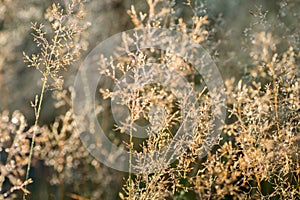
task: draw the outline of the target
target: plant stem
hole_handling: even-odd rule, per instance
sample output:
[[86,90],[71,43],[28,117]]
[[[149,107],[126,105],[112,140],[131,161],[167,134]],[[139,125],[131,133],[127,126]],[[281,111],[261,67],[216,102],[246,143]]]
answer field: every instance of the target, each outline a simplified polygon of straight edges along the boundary
[[278,105],[278,88],[275,78],[273,78],[274,96],[274,103],[275,117],[276,125],[278,133],[279,135],[280,133],[280,128],[279,117],[278,110],[279,112]]
[[[33,153],[34,143],[35,145],[35,139],[37,132],[38,129],[37,128],[39,119],[42,106],[42,104],[46,87],[47,79],[45,75],[43,82],[43,85],[41,91],[39,99],[38,107],[35,118],[35,122],[34,126],[32,139],[31,144],[29,156],[29,159],[27,167],[26,176],[25,181],[27,181],[29,177],[30,169],[31,165],[31,161]],[[26,200],[26,193],[23,194],[23,199]],[[25,186],[25,190],[27,188],[26,184]]]
[[132,187],[131,189],[132,185],[132,160],[133,146],[133,142],[132,129],[132,125],[131,123],[130,130],[130,142],[129,140],[130,145],[130,149],[129,162],[129,179],[128,179],[130,191],[129,192],[129,199],[131,199]]

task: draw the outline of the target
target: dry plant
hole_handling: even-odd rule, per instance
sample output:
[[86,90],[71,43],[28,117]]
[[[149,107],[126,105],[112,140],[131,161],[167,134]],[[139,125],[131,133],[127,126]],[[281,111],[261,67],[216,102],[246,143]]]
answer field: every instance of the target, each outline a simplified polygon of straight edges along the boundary
[[[64,78],[63,71],[65,71],[80,59],[80,51],[86,49],[87,45],[86,40],[87,36],[85,31],[90,24],[84,20],[85,13],[83,1],[78,0],[71,3],[63,8],[58,4],[53,4],[47,11],[45,15],[51,25],[51,31],[48,35],[43,24],[39,25],[33,24],[34,35],[34,40],[40,48],[40,54],[29,56],[25,55],[25,62],[29,62],[31,67],[35,67],[42,75],[42,81],[43,85],[40,97],[36,97],[35,102],[31,105],[34,107],[36,115],[35,128],[33,134],[29,158],[29,162],[27,172],[27,177],[30,169],[30,160],[34,159],[43,161],[43,165],[50,167],[53,173],[47,181],[52,185],[58,186],[59,194],[60,199],[68,198],[77,199],[100,199],[105,196],[109,196],[109,191],[101,190],[98,188],[108,188],[108,185],[119,179],[113,179],[108,175],[112,173],[108,168],[103,167],[93,158],[82,144],[80,138],[80,134],[77,129],[75,124],[71,98],[74,93],[71,87],[69,90],[63,89]],[[39,116],[42,105],[43,96],[46,90],[53,91],[53,97],[56,101],[55,108],[65,111],[57,117],[53,124],[42,126],[38,125]],[[36,133],[39,133],[37,137]]]
[[[212,120],[215,113],[214,104],[219,101],[217,92],[208,90],[202,75],[195,75],[196,69],[186,58],[182,58],[169,52],[152,48],[140,49],[137,44],[132,52],[132,47],[127,45],[133,40],[143,43],[149,42],[146,38],[123,34],[124,45],[119,47],[115,53],[117,59],[103,57],[99,58],[99,71],[106,83],[98,87],[101,97],[99,101],[102,105],[97,108],[101,115],[108,118],[108,109],[113,109],[116,119],[109,121],[105,126],[115,125],[109,137],[130,152],[129,175],[123,177],[104,166],[91,156],[80,140],[82,134],[76,125],[71,96],[76,95],[73,88],[63,89],[64,72],[79,60],[81,50],[85,50],[87,45],[85,32],[89,24],[85,21],[84,1],[74,0],[68,5],[53,4],[46,12],[45,17],[51,26],[32,23],[33,37],[39,52],[30,56],[24,53],[25,61],[42,74],[42,88],[32,104],[35,112],[35,124],[31,127],[27,126],[25,118],[18,110],[11,115],[5,110],[0,115],[0,199],[11,199],[30,198],[27,186],[34,181],[29,178],[32,164],[40,161],[50,169],[49,184],[57,187],[59,199],[97,199],[114,198],[110,193],[119,193],[120,199],[288,199],[300,199],[300,193],[300,131],[299,127],[300,103],[299,68],[300,54],[295,45],[281,46],[280,38],[267,29],[266,13],[261,11],[251,14],[259,16],[258,28],[253,27],[248,53],[252,60],[248,65],[250,81],[230,79],[226,81],[228,106],[228,117],[222,127],[222,137],[215,138],[213,150],[205,148],[207,140],[215,127]],[[208,16],[199,14],[202,7],[197,8],[197,3],[188,0],[185,4],[190,10],[190,15],[179,17],[175,9],[176,1],[147,0],[148,10],[140,13],[133,4],[128,13],[135,28],[163,28],[178,32],[189,38],[192,43],[208,46],[212,42],[209,48],[215,49],[218,41],[210,41],[213,26]],[[179,153],[175,162],[170,162],[174,155],[166,155],[164,149],[170,144],[186,117],[186,108],[181,106],[189,101],[186,87],[190,86],[195,90],[197,106],[191,108],[192,129],[186,126],[189,136],[178,138],[179,144],[175,152]],[[46,91],[51,91],[56,103],[56,108],[61,111],[52,124],[40,125],[40,115]],[[125,178],[122,192],[113,186],[122,182],[121,178]],[[181,44],[170,44],[169,49],[175,49]],[[171,38],[165,37],[160,42],[172,41]],[[106,104],[107,99],[115,102],[110,105]],[[0,57],[0,70],[4,61]],[[174,94],[174,87],[181,93]],[[283,9],[290,9],[288,5],[283,5]],[[209,150],[206,157],[201,156]],[[142,173],[133,174],[134,170]],[[134,138],[142,135],[142,139]]]
[[[299,183],[300,179],[299,138],[299,91],[299,54],[291,47],[284,52],[280,53],[276,49],[277,43],[270,32],[259,32],[252,39],[252,49],[250,53],[253,60],[251,75],[254,81],[246,85],[241,79],[235,89],[233,85],[234,80],[225,82],[228,89],[227,94],[232,107],[229,111],[229,122],[223,125],[223,139],[220,139],[216,151],[210,152],[205,159],[198,159],[203,151],[203,143],[213,126],[210,120],[213,114],[211,110],[214,93],[200,93],[198,115],[194,118],[198,127],[192,131],[193,138],[186,152],[180,155],[175,163],[171,164],[165,159],[164,154],[156,153],[171,142],[174,131],[174,126],[180,122],[181,117],[178,113],[179,107],[175,96],[160,85],[150,84],[140,89],[137,84],[144,82],[148,83],[152,81],[150,76],[142,76],[138,73],[139,67],[151,63],[153,59],[167,67],[181,73],[185,77],[193,73],[193,68],[183,60],[177,57],[160,52],[139,50],[135,52],[126,52],[129,58],[125,64],[121,61],[110,65],[111,69],[106,71],[102,70],[102,74],[110,77],[117,85],[118,79],[115,74],[133,71],[132,76],[135,86],[128,84],[123,88],[139,88],[135,90],[99,90],[105,98],[121,98],[120,104],[128,107],[131,115],[122,123],[116,126],[122,132],[129,131],[130,139],[128,146],[130,153],[134,154],[139,158],[135,166],[131,162],[129,166],[144,171],[133,178],[131,172],[123,193],[119,193],[122,199],[166,199],[170,198],[223,199],[229,198],[240,199],[268,199],[272,198],[289,199],[298,199],[300,195]],[[209,23],[206,16],[194,16],[190,26],[181,19],[177,19],[173,14],[172,4],[164,1],[147,1],[149,8],[149,13],[137,12],[133,5],[129,12],[135,27],[154,27],[173,28],[190,37],[193,42],[200,43],[206,40],[209,33],[206,28]],[[133,145],[132,133],[135,129],[134,122],[142,118],[148,120],[152,125],[147,131],[149,138],[141,144],[141,150],[135,150]],[[154,104],[162,108],[155,111],[157,121],[153,121],[150,109]],[[145,159],[140,152],[154,154],[162,159]],[[168,77],[175,81],[179,78],[164,74],[166,83],[169,84]],[[160,70],[152,66],[154,73],[163,74]],[[182,82],[178,81],[174,85],[179,86]],[[183,146],[186,138],[181,138]],[[159,169],[153,173],[151,169]]]
[[224,197],[228,197],[242,199],[251,199],[255,198],[264,199],[276,198],[283,199],[298,199],[300,194],[299,185],[299,162],[299,108],[300,104],[299,99],[299,70],[296,60],[297,57],[292,47],[281,54],[276,53],[276,42],[270,33],[261,32],[257,34],[253,42],[254,47],[251,55],[254,61],[254,66],[251,72],[254,81],[249,85],[245,84],[240,80],[236,88],[232,88],[232,81],[227,81],[228,91],[228,96],[232,105],[232,109],[230,109],[230,116],[235,122],[224,125],[224,132],[232,139],[221,146],[215,154],[209,154],[206,161],[203,164],[203,169],[193,178],[197,192],[203,198],[223,199]]
[[[42,77],[42,87],[40,95],[37,95],[34,102],[31,102],[35,112],[35,122],[32,128],[33,129],[26,175],[26,181],[28,181],[36,136],[40,131],[39,124],[39,120],[43,102],[44,96],[46,90],[62,89],[63,81],[62,71],[65,70],[75,62],[80,55],[80,51],[85,48],[84,43],[82,40],[81,33],[87,28],[86,24],[81,22],[84,16],[84,6],[82,2],[78,0],[67,5],[65,10],[58,4],[53,4],[47,11],[45,16],[51,25],[50,33],[47,33],[46,27],[42,24],[32,23],[32,29],[34,30],[33,37],[36,44],[40,51],[38,54],[33,54],[29,56],[24,53],[25,62],[29,63],[28,67],[33,67],[41,73]],[[24,193],[23,199],[26,199],[26,193]]]
[[[159,199],[174,198],[180,193],[192,189],[192,185],[188,183],[188,174],[196,170],[191,167],[196,163],[197,158],[206,150],[204,143],[213,129],[212,117],[216,111],[212,111],[213,103],[216,103],[218,95],[213,91],[208,91],[203,85],[203,79],[194,76],[196,69],[188,63],[188,59],[182,58],[171,53],[180,43],[171,44],[166,41],[172,41],[171,37],[161,35],[164,39],[159,41],[163,44],[166,43],[171,52],[152,49],[140,49],[139,45],[135,46],[136,51],[129,51],[133,47],[126,45],[133,40],[137,43],[145,43],[156,46],[143,37],[124,35],[123,40],[125,45],[116,50],[117,60],[102,57],[100,63],[100,74],[110,79],[112,86],[116,85],[114,89],[108,88],[100,88],[99,90],[105,100],[109,98],[119,103],[114,104],[118,109],[114,108],[117,113],[121,113],[118,120],[123,117],[116,125],[116,131],[129,134],[127,146],[131,156],[129,162],[129,177],[124,188],[124,193],[120,193],[121,199]],[[147,1],[149,8],[149,13],[137,12],[133,5],[129,13],[136,28],[167,28],[178,31],[190,39],[191,43],[200,44],[208,38],[207,27],[209,23],[207,16],[193,16],[190,24],[185,23],[182,18],[176,18],[174,7],[175,2],[155,1]],[[183,147],[187,146],[188,150],[180,156],[175,165],[169,162],[175,155],[167,156],[163,150],[171,142],[183,119],[188,114],[185,107],[180,106],[189,101],[189,95],[187,91],[189,85],[197,89],[196,94],[199,108],[193,108],[190,114],[194,123],[190,126],[195,125],[195,129],[185,128],[185,131],[191,131],[189,140],[186,136],[178,138],[177,152],[184,151]],[[141,134],[142,130],[148,138],[143,141],[133,139],[133,135]],[[152,124],[144,130],[135,124],[142,121]],[[133,169],[143,171],[134,177],[132,173]],[[174,88],[179,89],[179,94],[172,93]],[[124,114],[128,108],[128,116],[124,116]],[[151,156],[145,158],[142,154],[147,154]],[[158,37],[154,32],[152,37]],[[133,163],[133,157],[138,158]]]
[[[51,168],[53,175],[48,179],[50,185],[58,185],[59,191],[59,198],[86,199],[100,199],[104,196],[110,196],[110,190],[99,190],[99,188],[108,188],[108,185],[118,180],[106,176],[112,172],[109,169],[102,166],[92,157],[81,143],[80,138],[80,133],[77,131],[73,115],[71,95],[73,90],[67,90],[63,89],[65,71],[79,60],[81,55],[81,51],[87,49],[87,35],[85,31],[90,23],[84,20],[85,14],[85,10],[84,1],[79,0],[75,0],[63,6],[57,3],[52,4],[46,11],[45,17],[49,24],[42,24],[32,23],[33,37],[39,50],[37,54],[28,55],[24,53],[25,61],[28,65],[28,67],[32,67],[41,73],[42,88],[40,93],[31,104],[35,112],[35,122],[32,127],[28,127],[25,121],[25,117],[17,111],[13,114],[13,117],[10,123],[8,112],[4,112],[1,119],[1,192],[0,199],[20,199],[22,193],[17,191],[23,191],[23,199],[34,198],[26,195],[30,193],[26,186],[33,182],[29,177],[32,163],[38,163],[33,161],[42,161],[43,165]],[[53,124],[41,126],[39,124],[40,115],[43,105],[43,100],[46,92],[52,91],[54,99],[56,100],[56,108],[64,112],[58,117]],[[27,170],[23,169],[27,166]],[[25,182],[21,180],[25,178]]]

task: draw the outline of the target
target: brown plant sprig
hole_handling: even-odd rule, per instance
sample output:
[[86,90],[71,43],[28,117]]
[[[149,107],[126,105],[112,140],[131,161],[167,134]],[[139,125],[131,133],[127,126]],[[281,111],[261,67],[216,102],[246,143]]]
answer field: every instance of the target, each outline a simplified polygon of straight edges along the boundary
[[[206,199],[216,199],[233,198],[240,199],[269,198],[296,199],[300,197],[299,184],[299,108],[300,104],[299,99],[300,94],[299,81],[299,53],[291,46],[283,52],[277,49],[278,42],[270,32],[263,31],[255,33],[252,39],[252,47],[250,55],[254,61],[250,73],[253,81],[246,85],[242,80],[238,81],[237,87],[233,88],[232,81],[227,81],[228,95],[229,101],[232,105],[230,112],[230,123],[224,124],[224,139],[220,140],[217,151],[209,153],[205,159],[198,159],[205,136],[212,129],[210,120],[213,95],[202,97],[206,103],[199,106],[201,115],[194,119],[200,124],[193,133],[194,137],[187,152],[180,156],[176,165],[164,165],[165,160],[143,160],[143,156],[135,167],[146,170],[145,173],[138,174],[124,186],[124,193],[120,193],[121,199],[159,199],[174,198],[183,193],[194,192],[195,198]],[[138,13],[133,6],[129,12],[135,27],[169,27],[177,27],[176,30],[188,35],[197,43],[205,41],[208,32],[203,27],[208,24],[207,17],[193,17],[194,23],[190,32],[183,20],[178,20],[179,25],[172,24],[172,9],[167,9],[158,1],[147,1],[149,8],[149,13]],[[156,152],[170,141],[171,135],[167,124],[161,131],[151,135],[142,146],[142,152]],[[174,69],[191,69],[186,71],[186,76],[194,71],[187,65],[182,66],[179,58],[163,56],[161,60],[177,60],[170,65]],[[134,63],[146,64],[153,54],[137,52],[134,57],[129,53]],[[142,102],[146,100],[141,91],[136,95],[126,95],[126,91],[117,91],[119,96],[124,94],[129,103],[138,99]],[[148,114],[146,105],[142,103],[138,107],[135,103],[134,108],[140,108],[138,113],[147,118]],[[147,170],[158,166],[160,170],[154,173],[148,174]],[[114,92],[105,93],[101,90],[103,95],[107,97],[114,97]],[[139,157],[140,153],[132,148],[130,152]],[[156,13],[165,13],[164,17],[155,18]],[[150,97],[157,95],[163,99],[162,93],[155,93]],[[163,122],[163,116],[156,113]],[[129,127],[133,124],[124,123]],[[137,110],[129,110],[133,113]]]
[[[230,81],[227,82],[229,90],[227,94],[233,107],[230,111],[230,117],[236,119],[235,122],[225,125],[224,130],[227,135],[234,138],[233,141],[226,141],[215,154],[209,154],[202,170],[197,172],[197,176],[193,178],[193,183],[198,194],[203,198],[223,199],[225,196],[243,199],[260,198],[266,198],[295,199],[299,198],[300,193],[299,188],[299,130],[298,125],[300,102],[298,97],[300,92],[299,83],[299,70],[297,66],[297,57],[292,47],[281,54],[276,52],[276,42],[270,33],[260,32],[253,41],[254,46],[251,54],[254,60],[254,66],[251,71],[252,76],[254,80],[250,85],[244,83],[240,80],[236,88],[232,88]],[[267,191],[267,187],[272,188],[271,191]]]
[[[191,187],[180,183],[180,179],[187,179],[187,175],[192,171],[191,167],[199,154],[203,151],[203,143],[206,137],[212,129],[211,116],[206,114],[211,112],[213,102],[209,95],[203,95],[207,93],[206,88],[198,91],[197,95],[201,103],[198,109],[193,111],[193,113],[203,113],[199,116],[195,116],[195,121],[199,120],[198,127],[190,134],[194,137],[189,149],[190,154],[187,153],[179,157],[179,163],[176,167],[172,167],[170,163],[166,159],[164,153],[157,155],[160,159],[155,160],[145,159],[140,152],[153,155],[164,148],[171,142],[172,138],[182,119],[180,112],[180,101],[186,101],[185,97],[179,101],[175,95],[166,87],[155,80],[151,75],[164,74],[163,82],[168,83],[173,87],[183,87],[183,82],[179,81],[181,77],[185,77],[193,87],[195,86],[193,73],[196,71],[185,60],[169,53],[163,52],[156,50],[142,50],[137,46],[136,52],[129,52],[130,48],[126,45],[130,40],[135,39],[142,43],[144,38],[131,38],[125,34],[123,38],[125,46],[120,47],[116,52],[117,56],[120,51],[127,54],[120,57],[115,61],[109,58],[101,58],[100,63],[100,74],[110,78],[114,84],[119,84],[120,79],[123,75],[135,81],[133,83],[124,81],[121,82],[122,86],[114,91],[104,88],[99,89],[104,99],[110,98],[113,99],[120,98],[119,104],[128,108],[130,114],[122,123],[117,125],[117,128],[121,133],[128,132],[130,137],[127,146],[131,155],[135,155],[137,159],[137,164],[133,164],[130,156],[129,167],[129,177],[124,188],[124,194],[120,194],[121,199],[162,199],[175,196],[180,191],[186,191]],[[137,12],[134,6],[128,12],[134,24],[137,28],[143,27],[164,28],[174,28],[191,39],[191,41],[198,44],[206,40],[208,35],[206,28],[209,22],[207,16],[200,17],[196,16],[192,17],[192,25],[187,25],[180,17],[178,26],[174,20],[178,18],[174,15],[173,2],[157,1],[147,1],[149,8],[149,13]],[[134,149],[133,140],[133,132],[136,131],[134,124],[141,119],[147,120],[151,123],[151,127],[147,129],[148,139],[140,144],[141,152]],[[145,172],[134,177],[131,173],[132,168],[141,170]],[[149,76],[142,72],[144,67],[151,64]],[[153,169],[160,169],[160,171],[149,174]],[[165,74],[164,71],[171,71],[175,74]],[[186,138],[179,138],[184,145]],[[151,65],[154,62],[161,64],[164,68],[159,65]],[[144,83],[142,88],[137,84]],[[119,113],[125,112],[120,109]],[[128,88],[137,88],[133,89],[128,90]],[[130,73],[129,77],[126,73]]]
[[[66,70],[70,66],[79,58],[81,49],[84,49],[84,43],[80,43],[81,35],[87,26],[81,22],[84,16],[84,4],[79,0],[68,4],[65,11],[59,4],[54,4],[47,10],[46,19],[50,22],[51,28],[51,33],[47,34],[46,28],[43,24],[37,25],[37,23],[32,23],[32,29],[36,32],[32,34],[37,46],[41,51],[37,54],[33,54],[29,56],[24,53],[25,62],[29,63],[28,67],[34,67],[42,74],[42,87],[40,95],[35,97],[35,101],[32,105],[35,111],[35,122],[33,132],[26,175],[26,181],[29,177],[29,175],[35,140],[38,129],[38,124],[42,107],[43,100],[46,89],[61,89],[63,84],[62,70]],[[22,199],[26,199],[25,194]]]

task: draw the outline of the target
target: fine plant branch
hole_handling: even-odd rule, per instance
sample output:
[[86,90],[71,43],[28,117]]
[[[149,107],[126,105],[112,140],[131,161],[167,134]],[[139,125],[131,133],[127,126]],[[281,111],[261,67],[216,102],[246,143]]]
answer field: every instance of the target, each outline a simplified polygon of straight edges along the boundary
[[278,133],[279,136],[280,134],[280,125],[278,111],[278,85],[276,79],[276,77],[275,72],[272,78],[273,78],[273,86],[274,100],[274,104],[275,116],[275,120],[276,126]]
[[[38,100],[39,101],[37,109],[36,108],[36,104],[34,108],[35,110],[35,121],[34,125],[33,134],[30,147],[29,158],[28,165],[27,167],[25,181],[28,180],[30,172],[31,163],[33,152],[35,140],[36,135],[38,130],[38,126],[40,115],[41,110],[44,97],[45,90],[46,90],[48,76],[50,75],[51,64],[50,66],[52,55],[53,57],[53,51],[54,49],[52,48],[49,56],[47,61],[46,62],[46,71],[43,73],[42,71],[43,77],[43,82],[41,91],[40,96]],[[57,42],[59,31],[56,31],[55,34],[53,41],[53,45],[56,46],[57,44]],[[26,200],[26,193],[24,193],[23,198],[25,200]],[[25,185],[25,190],[27,186],[28,185]],[[35,37],[39,37],[37,36],[36,36],[33,34]]]
[[3,194],[4,197],[7,197],[14,192],[14,191],[19,190],[23,191],[24,194],[30,194],[30,190],[29,192],[26,188],[27,185],[32,183],[33,182],[32,179],[28,179],[21,184],[22,185],[12,187],[9,191]]
[[[29,56],[24,53],[24,62],[29,63],[28,67],[35,67],[42,75],[42,88],[39,97],[36,97],[35,104],[32,103],[35,113],[35,122],[33,128],[33,133],[30,147],[29,156],[26,173],[25,181],[29,180],[30,171],[36,137],[39,130],[39,121],[43,103],[45,91],[48,89],[53,90],[61,90],[64,78],[61,74],[62,69],[66,71],[68,66],[72,65],[80,57],[80,52],[83,48],[81,41],[81,35],[87,26],[81,22],[84,16],[83,11],[84,7],[80,0],[76,2],[72,1],[67,7],[65,12],[59,4],[53,4],[47,11],[47,16],[54,34],[50,43],[43,24],[39,26],[35,23],[32,24],[32,29],[36,32],[32,34],[35,42],[40,49],[40,53],[36,55],[34,54]],[[23,193],[23,199],[25,200],[27,193]],[[54,83],[50,83],[50,79],[53,79]],[[77,7],[79,8],[75,13]],[[27,186],[25,185],[25,191]]]
[[[129,198],[132,198],[132,194],[133,188],[131,188],[135,185],[133,185],[132,174],[132,157],[134,156],[132,156],[134,148],[133,145],[133,140],[132,125],[130,127],[130,134],[129,138],[130,136],[129,143],[129,172],[128,185],[130,190],[129,193]],[[130,123],[132,124],[135,122],[133,121]]]
[[[30,172],[31,163],[33,152],[35,141],[36,134],[38,133],[38,125],[40,114],[42,107],[43,100],[46,87],[47,81],[47,74],[49,73],[46,73],[46,75],[43,80],[43,83],[39,99],[39,103],[38,106],[36,113],[35,121],[32,138],[31,142],[29,155],[29,159],[27,167],[25,181],[27,181],[29,180],[29,176]],[[24,192],[23,197],[24,200],[26,200],[26,195],[28,194]],[[27,188],[27,183],[25,186],[25,191]]]

